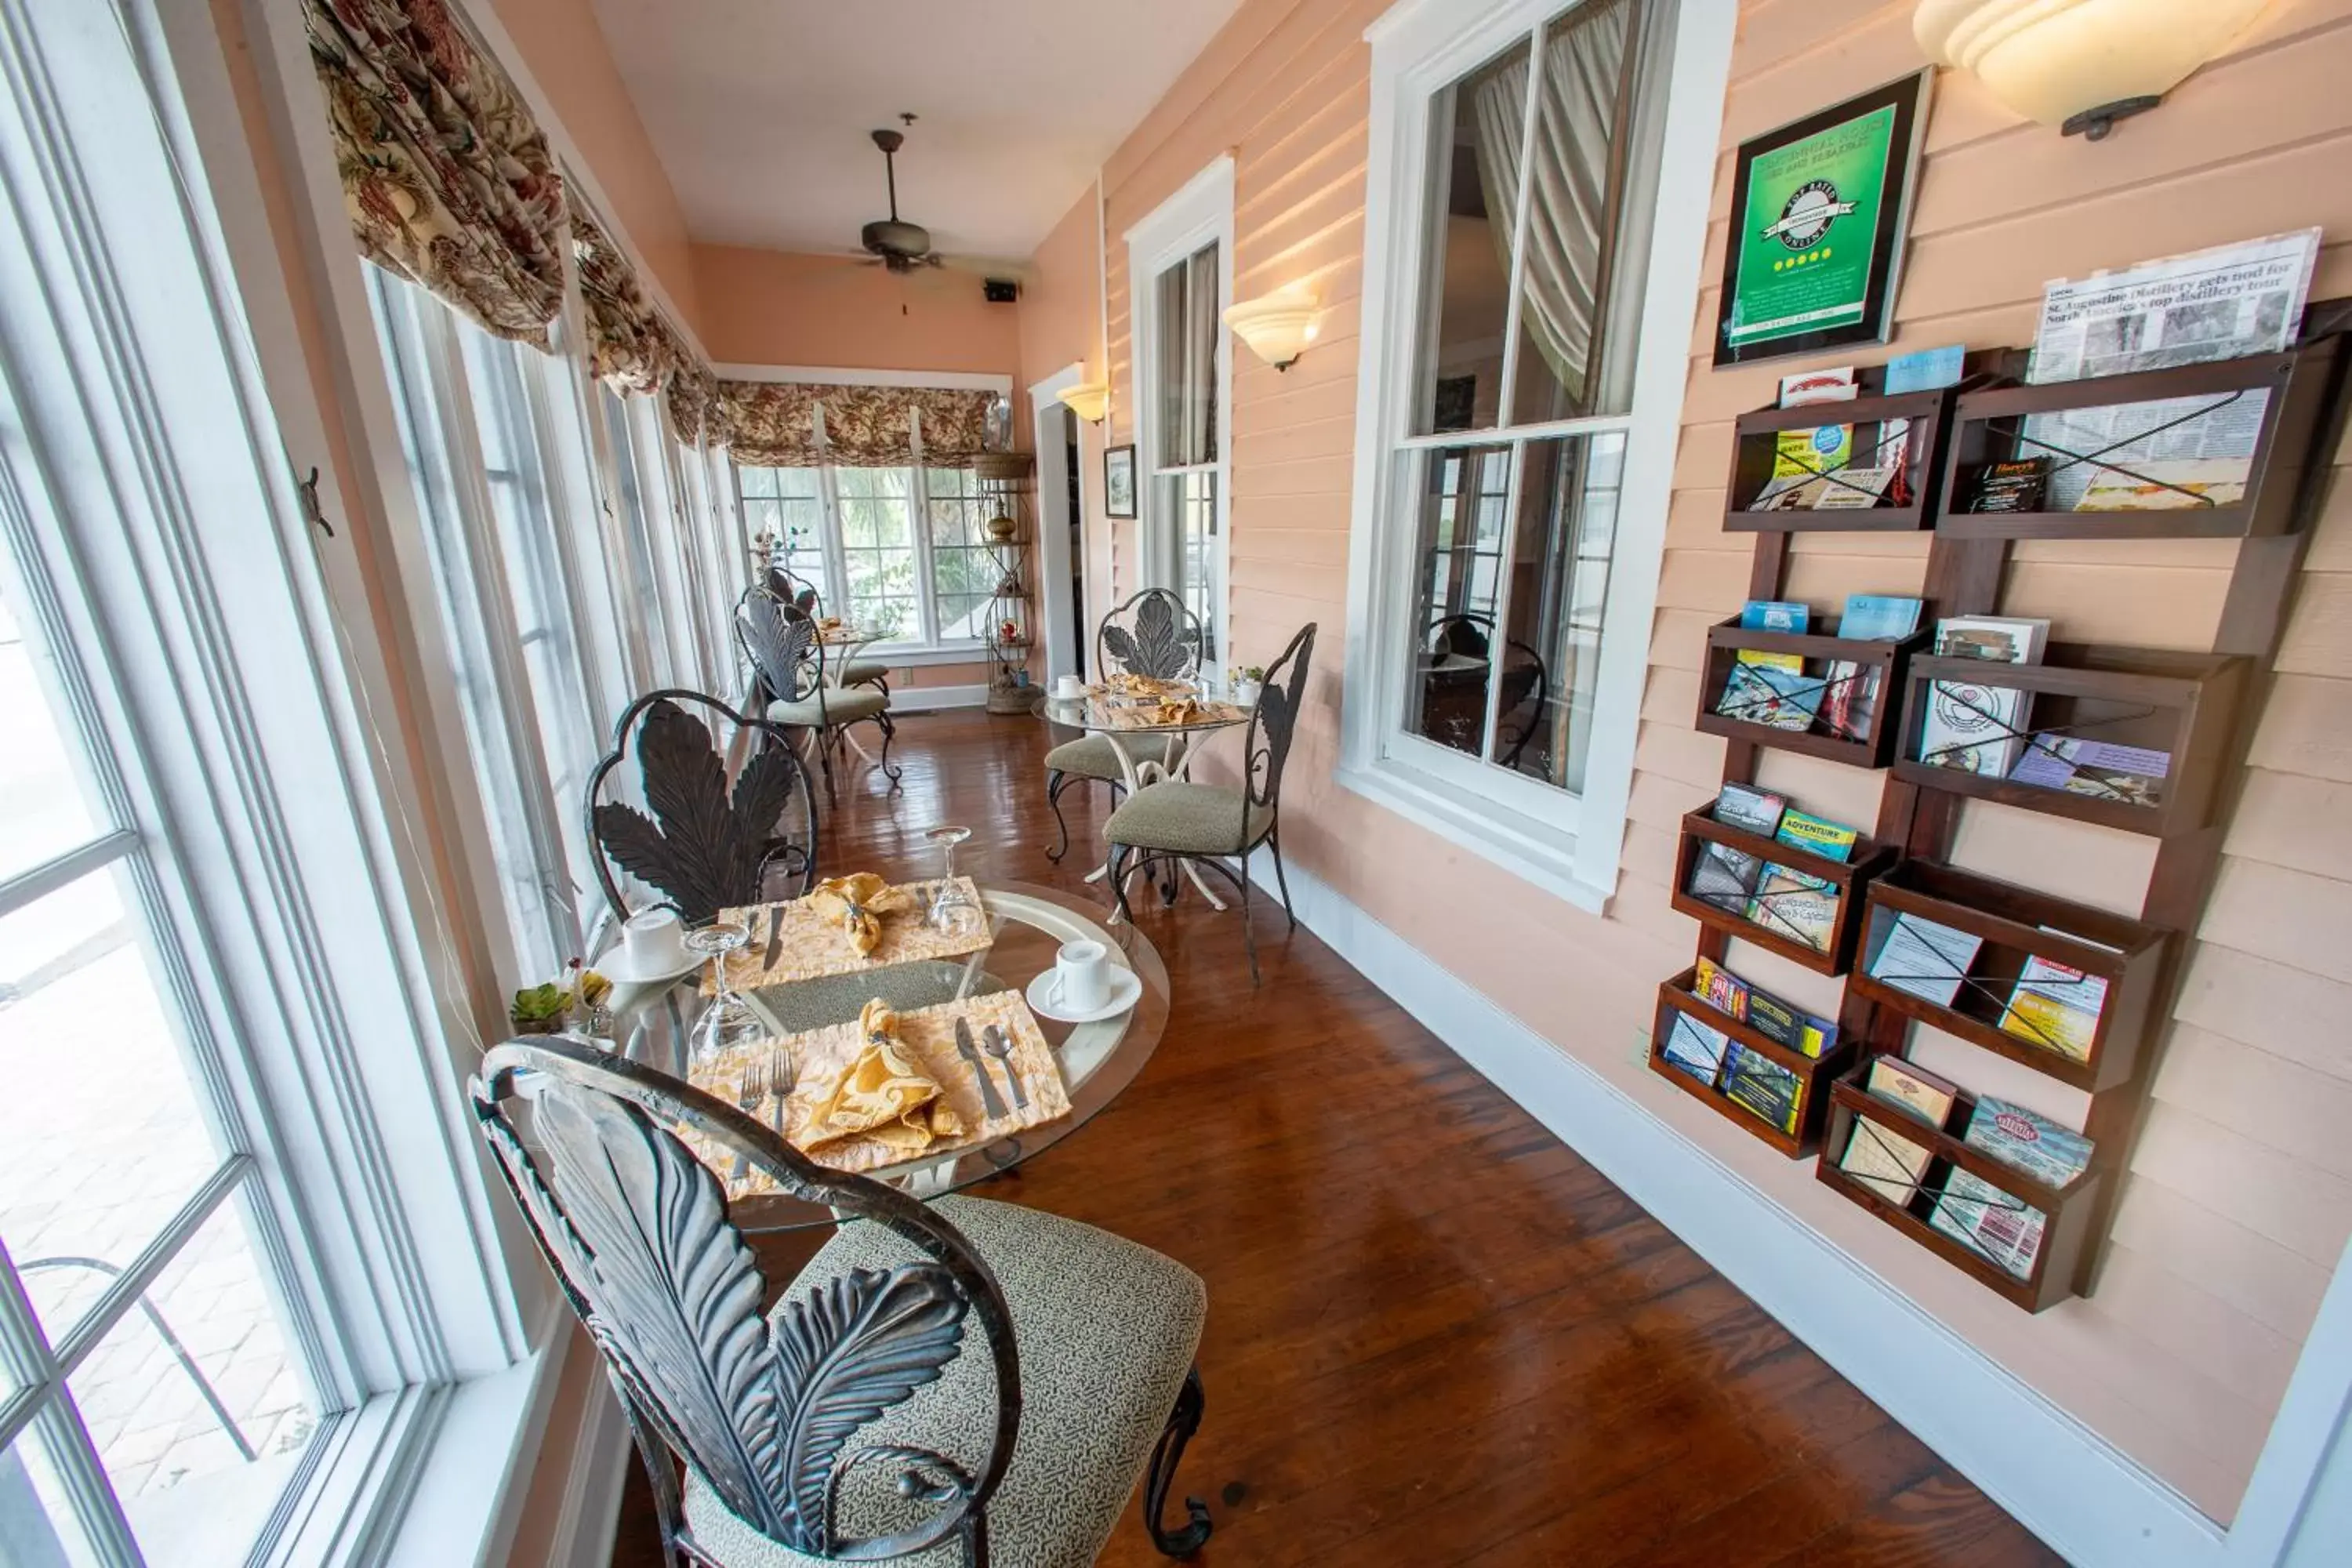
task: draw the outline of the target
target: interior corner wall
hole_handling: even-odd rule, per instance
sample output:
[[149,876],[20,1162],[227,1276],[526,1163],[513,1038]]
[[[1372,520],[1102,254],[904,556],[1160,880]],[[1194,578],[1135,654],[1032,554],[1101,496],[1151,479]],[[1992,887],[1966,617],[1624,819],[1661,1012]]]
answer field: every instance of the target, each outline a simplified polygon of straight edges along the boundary
[[[1237,355],[1232,416],[1231,610],[1239,656],[1266,658],[1304,621],[1319,622],[1318,658],[1284,791],[1286,855],[1331,889],[1679,1135],[1713,1169],[1753,1189],[2103,1443],[2219,1522],[2232,1518],[2352,1226],[2352,1053],[2311,1022],[2352,1013],[2352,491],[2336,483],[2315,541],[2217,892],[2209,910],[2094,1294],[2028,1316],[1814,1181],[1810,1163],[1790,1162],[1654,1079],[1643,1064],[1655,984],[1688,963],[1697,927],[1667,905],[1678,816],[1714,794],[1724,744],[1693,729],[1705,626],[1736,610],[1746,588],[1748,541],[1721,528],[1731,418],[1772,400],[1779,374],[1959,341],[1979,348],[2028,342],[2044,280],[2284,229],[2325,226],[2316,298],[2352,294],[2352,188],[2335,174],[2352,149],[2352,0],[2278,5],[2229,54],[2097,144],[2020,121],[1954,72],[1938,80],[1891,344],[1717,373],[1706,360],[1716,293],[1646,330],[1689,333],[1691,363],[1657,611],[1648,628],[1650,667],[1619,891],[1604,918],[1590,916],[1336,784],[1356,401],[1370,53],[1362,35],[1388,0],[1248,0],[1104,167],[1108,342],[1074,309],[1039,315],[1024,331],[1024,375],[1079,360],[1113,387],[1113,416],[1096,441],[1132,440],[1127,400],[1132,338],[1122,234],[1218,154],[1236,160],[1235,297],[1311,280],[1325,301],[1321,337],[1286,375]],[[1920,68],[1907,6],[1881,0],[1743,0],[1703,277],[1719,275],[1737,142]],[[2057,638],[2200,647],[2210,638],[2233,544],[2036,542],[2016,552],[2005,610],[2053,617]],[[1955,858],[1987,874],[2027,879],[2063,865],[2087,902],[2136,907],[2147,872],[2147,841],[2039,815],[1970,804]],[[1917,593],[1926,540],[1801,534],[1790,593],[1831,607],[1847,592]],[[1870,821],[1883,778],[1775,753],[1764,781],[1832,816]],[[1039,258],[1039,294],[1067,297],[1056,274],[1096,260],[1067,237]],[[1759,982],[1820,1001],[1812,976],[1743,950]],[[1088,490],[1088,535],[1116,531]]]
[[992,374],[1016,379],[1021,367],[1020,304],[987,302],[982,277],[960,268],[921,268],[897,274],[866,258],[698,244],[692,247],[698,294],[703,304],[705,347],[716,363]]

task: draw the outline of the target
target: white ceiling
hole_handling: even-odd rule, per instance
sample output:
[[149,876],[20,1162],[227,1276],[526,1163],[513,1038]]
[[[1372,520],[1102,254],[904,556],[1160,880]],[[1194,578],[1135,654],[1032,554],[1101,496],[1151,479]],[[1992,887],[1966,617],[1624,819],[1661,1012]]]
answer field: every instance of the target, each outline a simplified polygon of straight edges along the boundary
[[1024,260],[1091,183],[1096,170],[1237,7],[1238,0],[593,0],[608,42],[697,239],[795,250],[856,252],[861,224],[887,215],[883,158],[866,134],[908,110],[920,116],[898,160],[900,216],[930,229],[935,247],[951,255]]

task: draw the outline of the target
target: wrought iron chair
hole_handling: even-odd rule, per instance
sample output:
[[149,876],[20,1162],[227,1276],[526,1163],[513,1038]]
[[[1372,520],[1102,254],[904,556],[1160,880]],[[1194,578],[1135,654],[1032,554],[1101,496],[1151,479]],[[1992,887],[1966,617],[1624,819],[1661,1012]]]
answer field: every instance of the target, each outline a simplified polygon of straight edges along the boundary
[[[1191,679],[1197,674],[1205,636],[1201,621],[1174,592],[1162,588],[1146,588],[1107,614],[1097,629],[1095,669],[1106,674],[1118,671],[1171,680]],[[1048,858],[1058,863],[1070,847],[1069,832],[1060,808],[1060,795],[1073,779],[1108,784],[1115,805],[1125,793],[1124,776],[1113,742],[1102,734],[1090,734],[1053,747],[1046,755],[1048,799],[1060,830],[1060,847],[1048,852]]]
[[1162,865],[1163,901],[1173,900],[1175,865],[1187,861],[1216,870],[1240,895],[1242,918],[1254,984],[1260,979],[1254,937],[1249,922],[1251,889],[1246,857],[1262,843],[1271,850],[1288,927],[1297,930],[1279,847],[1279,796],[1281,782],[1305,691],[1317,627],[1312,622],[1300,630],[1269,668],[1245,732],[1243,783],[1237,786],[1173,780],[1148,784],[1113,811],[1104,829],[1111,844],[1110,878],[1122,916],[1131,917],[1125,887],[1129,872]]
[[[1516,767],[1528,745],[1541,731],[1549,697],[1548,674],[1540,653],[1524,641],[1507,637],[1496,717],[1496,758],[1506,766]],[[1427,737],[1475,752],[1481,744],[1485,719],[1486,675],[1461,689],[1475,699],[1474,702],[1444,702],[1434,673],[1425,678],[1422,731]],[[1433,654],[1454,654],[1486,661],[1495,628],[1494,617],[1475,613],[1456,613],[1432,621],[1423,645]]]
[[[1205,1287],[1173,1260],[1088,1226],[1011,1205],[950,1196],[928,1205],[867,1177],[821,1168],[751,1117],[666,1074],[571,1039],[550,1037],[493,1047],[469,1089],[478,1124],[565,1295],[600,1350],[652,1486],[667,1561],[735,1568],[801,1568],[838,1562],[893,1562],[919,1568],[1091,1563],[1141,1477],[1147,1524],[1160,1551],[1179,1559],[1195,1553],[1213,1528],[1205,1504],[1187,1499],[1188,1523],[1163,1530],[1161,1509],[1204,1404],[1193,1359],[1205,1311]],[[846,1221],[761,1318],[766,1284],[711,1173],[680,1140],[679,1129],[796,1196],[834,1207]]]
[[738,605],[736,627],[739,644],[753,669],[769,721],[808,731],[823,775],[829,804],[838,804],[833,763],[845,743],[866,755],[848,735],[849,727],[859,722],[874,722],[882,738],[879,765],[895,791],[900,781],[900,770],[889,762],[889,746],[895,735],[887,689],[840,687],[825,678],[826,651],[810,615],[762,593],[747,595]]
[[[771,564],[763,571],[762,579],[746,593],[762,593],[820,621],[825,614],[819,590],[787,569]],[[840,685],[850,687],[872,684],[888,694],[887,665],[879,659],[854,658],[845,661],[836,675]]]
[[[785,898],[805,893],[814,883],[817,861],[815,813],[807,774],[784,726],[737,710],[706,694],[676,689],[652,692],[634,701],[615,726],[613,747],[593,769],[585,790],[585,812],[600,886],[616,919],[625,921],[633,913],[614,868],[660,896],[650,907],[673,907],[688,924],[707,923],[723,909],[766,901],[772,872],[785,874]],[[615,799],[613,785],[633,742],[638,766],[633,800]],[[723,748],[712,733],[712,719],[730,724],[734,744]]]

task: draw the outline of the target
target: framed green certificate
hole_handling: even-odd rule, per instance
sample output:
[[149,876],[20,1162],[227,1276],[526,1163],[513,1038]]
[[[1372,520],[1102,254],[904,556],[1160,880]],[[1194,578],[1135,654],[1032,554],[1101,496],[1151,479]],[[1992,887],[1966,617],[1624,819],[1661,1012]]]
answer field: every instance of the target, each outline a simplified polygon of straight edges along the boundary
[[1740,145],[1732,192],[1733,229],[1727,245],[1713,363],[1719,366],[1885,340],[1935,69],[1930,68]]

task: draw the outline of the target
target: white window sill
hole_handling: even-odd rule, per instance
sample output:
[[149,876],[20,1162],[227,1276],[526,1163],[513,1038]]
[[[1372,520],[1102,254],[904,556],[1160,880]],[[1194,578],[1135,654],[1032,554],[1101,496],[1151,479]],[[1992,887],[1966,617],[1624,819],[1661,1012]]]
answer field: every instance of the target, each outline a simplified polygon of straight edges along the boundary
[[877,661],[892,668],[917,668],[984,662],[989,657],[986,646],[976,641],[963,644],[929,645],[901,644],[874,644],[855,649],[850,657],[857,659]]
[[1335,773],[1339,784],[1488,860],[1543,891],[1595,915],[1604,913],[1613,889],[1596,887],[1577,875],[1577,836],[1490,804],[1472,805],[1421,779],[1412,770],[1385,761],[1368,767],[1343,763]]

